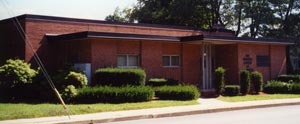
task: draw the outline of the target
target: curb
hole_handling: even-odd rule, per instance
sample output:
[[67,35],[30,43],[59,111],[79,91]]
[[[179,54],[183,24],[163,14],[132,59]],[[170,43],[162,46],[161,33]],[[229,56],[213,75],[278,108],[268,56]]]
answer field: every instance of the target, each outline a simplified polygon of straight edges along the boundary
[[300,105],[300,102],[293,102],[289,103],[282,103],[270,104],[260,105],[246,106],[238,107],[220,108],[215,109],[199,110],[182,112],[168,113],[160,114],[156,114],[132,116],[116,118],[111,118],[95,120],[74,121],[59,123],[55,123],[58,124],[87,124],[100,123],[104,123],[122,121],[126,121],[144,119],[160,118],[167,117],[172,117],[189,115],[200,114],[211,113],[229,111],[239,110],[248,109],[261,108],[274,107],[292,105]]

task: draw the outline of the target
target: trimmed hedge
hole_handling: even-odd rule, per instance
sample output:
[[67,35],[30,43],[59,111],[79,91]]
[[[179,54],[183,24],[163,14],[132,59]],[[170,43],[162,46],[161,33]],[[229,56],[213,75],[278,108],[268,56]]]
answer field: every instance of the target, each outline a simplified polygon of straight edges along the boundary
[[264,88],[264,92],[272,94],[279,93],[287,93],[296,94],[300,94],[300,84],[298,83],[289,83],[278,81],[271,80],[273,81],[268,81],[265,87]]
[[264,88],[264,92],[267,93],[271,94],[280,93],[289,93],[291,84],[286,83],[284,82],[273,80],[269,81],[268,81]]
[[168,79],[164,78],[153,78],[149,79],[149,80],[147,85],[156,87],[157,86],[163,86],[167,85],[172,86],[179,85],[179,81],[171,78],[166,78]]
[[250,72],[247,70],[241,70],[240,73],[240,79],[241,93],[244,95],[248,94],[250,90],[250,81],[251,83],[250,76]]
[[134,85],[136,86],[145,85],[145,81],[146,75],[145,71],[141,69],[134,69],[116,68],[102,68],[95,71],[95,78],[96,80],[94,86],[96,85],[105,86],[116,86],[121,87],[119,86]]
[[251,73],[251,82],[252,82],[254,87],[255,93],[261,92],[263,89],[263,77],[261,73],[257,71],[255,71]]
[[300,75],[281,75],[278,77],[278,81],[285,82],[291,82],[289,81],[294,82],[300,82]]
[[293,83],[295,84],[291,84],[289,93],[296,94],[300,94],[300,84],[298,83]]
[[238,85],[225,85],[224,90],[224,95],[227,96],[236,96],[240,94],[240,86]]
[[103,86],[99,87],[87,87],[79,89],[77,89],[77,94],[75,98],[74,97],[73,102],[78,103],[118,103],[135,102],[139,102],[150,101],[154,95],[154,91],[151,87],[143,86],[134,86],[114,87],[106,86]]
[[214,81],[216,92],[219,94],[221,94],[224,87],[224,83],[225,69],[223,67],[219,67],[217,69],[216,68],[214,73],[215,77]]
[[178,86],[166,86],[158,87],[155,92],[156,97],[159,97],[159,99],[166,100],[191,100],[198,99],[200,96],[200,94],[197,88],[197,87],[190,85],[180,85]]

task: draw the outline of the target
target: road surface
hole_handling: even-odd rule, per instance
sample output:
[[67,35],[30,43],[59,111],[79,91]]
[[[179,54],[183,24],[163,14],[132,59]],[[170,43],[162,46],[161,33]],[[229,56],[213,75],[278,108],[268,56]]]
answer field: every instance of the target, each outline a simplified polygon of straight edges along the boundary
[[203,114],[184,116],[171,117],[163,118],[149,119],[145,119],[129,121],[122,121],[118,122],[106,123],[104,124],[300,124],[300,105],[294,105],[290,106],[273,107],[267,108],[252,109],[242,110],[232,111],[213,113]]

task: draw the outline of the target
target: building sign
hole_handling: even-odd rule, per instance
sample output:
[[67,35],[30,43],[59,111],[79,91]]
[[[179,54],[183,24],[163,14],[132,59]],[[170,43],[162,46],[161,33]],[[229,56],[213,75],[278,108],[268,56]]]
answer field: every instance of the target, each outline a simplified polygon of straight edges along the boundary
[[252,60],[253,60],[250,56],[249,54],[246,54],[244,58],[243,56],[243,64],[247,67],[245,68],[251,72],[254,70],[251,68]]

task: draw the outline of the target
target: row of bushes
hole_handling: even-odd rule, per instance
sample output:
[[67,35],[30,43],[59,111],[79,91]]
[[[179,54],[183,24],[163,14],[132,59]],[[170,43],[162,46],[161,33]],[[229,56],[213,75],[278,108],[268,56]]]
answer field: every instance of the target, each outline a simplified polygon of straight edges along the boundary
[[[143,69],[128,69],[108,68],[103,69],[98,69],[96,72],[96,82],[93,87],[87,87],[87,79],[84,74],[73,69],[68,69],[68,71],[59,71],[52,76],[54,84],[64,99],[70,102],[79,103],[104,102],[116,103],[127,102],[148,101],[152,99],[154,92],[153,88],[145,85],[144,87],[146,74]],[[44,77],[38,70],[31,69],[29,64],[26,63],[22,60],[8,60],[6,64],[0,67],[0,99],[9,102],[17,102],[21,100],[21,102],[52,102],[57,100],[57,99],[53,91]],[[157,92],[156,96],[162,99],[183,100],[189,100],[199,98],[199,92],[195,86],[174,86],[179,84],[177,80],[169,79],[151,79],[149,85],[152,86],[164,86],[166,87],[156,87]],[[169,87],[164,85],[174,85]],[[168,98],[164,97],[166,96],[171,96]]]
[[263,91],[263,77],[261,73],[257,71],[255,71],[251,73],[247,70],[241,70],[240,73],[240,81],[241,93],[244,95],[248,94],[250,91],[251,83],[253,87],[254,92],[253,90],[253,92],[257,94],[259,92]]
[[[233,85],[225,86],[224,78],[226,70],[222,67],[217,67],[219,68],[215,69],[215,78],[214,80],[216,92],[218,94],[230,95],[230,96],[234,94],[238,95],[240,92],[244,95],[248,94],[250,91],[251,83],[252,85],[254,90],[253,92],[257,93],[262,91],[263,89],[263,77],[261,73],[256,71],[255,71],[251,73],[247,70],[241,70],[240,73],[240,86],[236,85],[238,86]],[[238,92],[238,93],[235,92],[239,91]]]
[[115,87],[104,86],[100,87],[89,87],[78,89],[78,93],[76,97],[73,99],[75,103],[96,103],[100,102],[103,103],[109,102],[107,103],[116,103],[133,102],[137,102],[150,101],[154,95],[154,91],[151,87],[143,86],[133,86]]
[[283,82],[293,82],[300,83],[300,75],[280,75],[277,80]]
[[148,86],[131,86],[117,87],[105,86],[87,87],[76,89],[73,85],[69,85],[64,91],[62,95],[64,99],[68,101],[68,102],[77,103],[119,103],[134,102],[138,102],[151,101],[154,96],[154,95],[160,99],[165,100],[193,100],[199,98],[200,94],[198,90],[195,86],[168,86],[156,87],[155,90],[152,87]]
[[94,82],[93,86],[114,86],[119,87],[128,85],[137,86],[142,86],[146,85],[152,86],[162,86],[166,85],[173,86],[181,84],[178,82],[180,81],[170,78],[151,78],[147,83],[147,84],[145,82],[146,78],[146,74],[144,70],[140,69],[117,68],[116,68],[101,68],[95,71],[95,84]]
[[267,93],[273,94],[280,93],[284,93],[288,94],[286,93],[296,94],[300,94],[300,84],[298,83],[286,83],[286,82],[271,80],[273,81],[268,81],[264,88],[264,92]]

